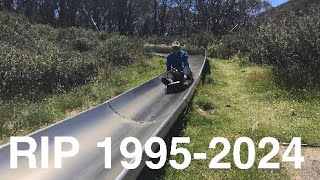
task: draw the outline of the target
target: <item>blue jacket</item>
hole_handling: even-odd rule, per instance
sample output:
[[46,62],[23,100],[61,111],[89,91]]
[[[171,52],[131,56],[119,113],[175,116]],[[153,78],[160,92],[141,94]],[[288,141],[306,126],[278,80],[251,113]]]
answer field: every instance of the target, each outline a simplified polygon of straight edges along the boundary
[[186,51],[180,50],[179,54],[176,56],[174,52],[171,52],[167,57],[167,61],[166,65],[167,67],[167,71],[169,71],[172,69],[170,68],[175,68],[180,71],[183,71],[184,67],[189,67],[188,59],[188,55]]

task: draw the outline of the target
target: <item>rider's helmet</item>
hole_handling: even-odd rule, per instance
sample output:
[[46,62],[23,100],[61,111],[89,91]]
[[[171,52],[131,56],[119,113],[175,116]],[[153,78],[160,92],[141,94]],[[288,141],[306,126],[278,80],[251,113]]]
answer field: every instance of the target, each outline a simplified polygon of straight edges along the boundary
[[178,41],[174,41],[172,44],[172,48],[180,48],[180,43]]

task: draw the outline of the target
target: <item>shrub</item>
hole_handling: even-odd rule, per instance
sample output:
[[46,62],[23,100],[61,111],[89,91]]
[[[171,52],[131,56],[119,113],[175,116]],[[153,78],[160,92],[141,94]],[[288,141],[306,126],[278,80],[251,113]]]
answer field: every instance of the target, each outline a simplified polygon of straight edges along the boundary
[[319,23],[320,15],[320,8],[315,8],[311,13],[300,16],[292,14],[284,17],[277,21],[272,21],[260,26],[256,33],[252,37],[249,46],[249,55],[250,61],[262,64],[271,65],[276,79],[278,83],[288,88],[298,90],[308,88],[316,88],[320,87],[320,21]]
[[0,77],[1,81],[0,90],[2,93],[11,94],[19,93],[31,90],[37,90],[47,92],[51,92],[57,90],[64,90],[76,85],[84,83],[94,77],[97,71],[96,67],[94,62],[84,58],[80,55],[73,54],[73,56],[62,52],[58,49],[52,48],[44,54],[31,54],[25,51],[20,50],[7,45],[2,44],[0,48],[0,70],[1,68]]
[[144,50],[143,43],[140,39],[104,33],[100,33],[85,29],[72,27],[68,28],[53,28],[47,25],[33,24],[21,15],[5,12],[0,12],[0,94],[6,96],[12,96],[23,93],[48,92],[66,91],[70,88],[87,82],[95,77],[99,69],[106,67],[107,65],[118,66],[124,65],[129,66],[136,61],[143,57]]
[[213,36],[212,32],[207,31],[203,31],[201,32],[196,34],[189,38],[187,39],[190,39],[190,42],[186,43],[188,44],[192,46],[192,45],[194,46],[206,48],[211,44],[216,44],[217,40],[218,39],[214,36]]
[[97,55],[99,58],[99,65],[104,66],[110,65],[121,66],[126,66],[130,65],[141,58],[144,52],[144,42],[141,40],[136,38],[132,38],[124,36],[114,36],[109,39],[103,42],[100,46],[97,51]]
[[220,58],[228,59],[240,52],[243,53],[247,52],[248,37],[248,33],[244,31],[240,31],[240,32],[233,34],[226,35],[221,38],[218,43],[209,47],[209,53],[212,57],[213,56]]
[[92,46],[88,40],[84,38],[76,38],[76,39],[73,46],[74,46],[74,48],[80,52],[84,52],[89,50],[93,47]]

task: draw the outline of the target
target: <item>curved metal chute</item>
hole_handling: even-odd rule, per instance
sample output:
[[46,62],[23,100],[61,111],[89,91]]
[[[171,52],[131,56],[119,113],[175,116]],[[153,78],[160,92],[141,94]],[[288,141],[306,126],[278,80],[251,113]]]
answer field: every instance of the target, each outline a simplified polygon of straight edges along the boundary
[[[205,54],[199,55],[191,55],[189,59],[190,66],[193,73],[195,81],[188,89],[176,94],[164,94],[164,86],[160,80],[161,75],[150,80],[141,85],[126,92],[106,102],[81,113],[33,133],[28,135],[36,140],[38,146],[35,154],[37,159],[37,165],[40,166],[41,158],[41,136],[49,136],[49,169],[43,169],[39,168],[33,169],[29,169],[27,158],[19,158],[17,169],[10,169],[10,144],[0,147],[0,179],[21,179],[25,180],[30,179],[34,180],[37,179],[78,179],[133,179],[138,175],[143,167],[143,163],[136,170],[125,170],[120,163],[124,158],[120,152],[120,144],[123,139],[130,136],[138,138],[143,146],[151,136],[164,137],[172,126],[175,121],[190,100],[195,89],[200,79],[201,74],[205,61]],[[79,152],[76,157],[63,159],[61,169],[54,169],[53,166],[53,141],[55,136],[71,136],[79,140],[80,148]],[[104,169],[104,148],[97,148],[97,143],[104,141],[105,137],[112,137],[112,169]],[[19,143],[18,150],[27,149],[28,145],[24,143]],[[143,160],[147,159],[145,154]],[[197,52],[204,52],[202,49]],[[64,148],[68,149],[67,144]],[[128,147],[129,149],[134,147]]]

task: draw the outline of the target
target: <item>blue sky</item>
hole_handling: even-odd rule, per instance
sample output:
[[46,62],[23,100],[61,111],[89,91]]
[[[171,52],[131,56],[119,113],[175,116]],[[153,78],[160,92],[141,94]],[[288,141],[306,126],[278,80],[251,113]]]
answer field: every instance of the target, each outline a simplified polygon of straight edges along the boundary
[[269,0],[269,1],[272,5],[273,6],[275,7],[283,3],[289,1],[287,0]]

